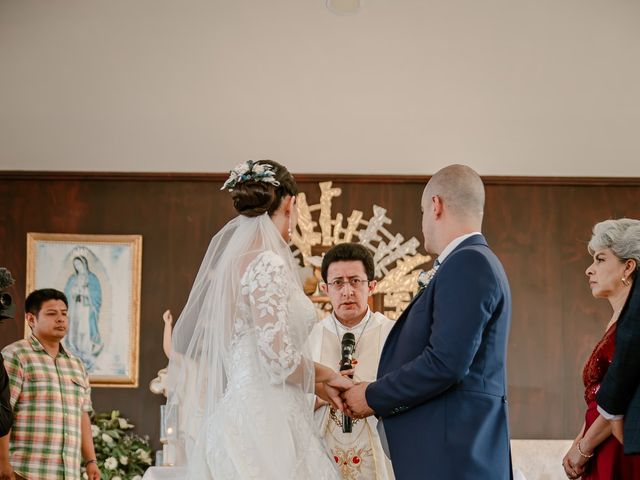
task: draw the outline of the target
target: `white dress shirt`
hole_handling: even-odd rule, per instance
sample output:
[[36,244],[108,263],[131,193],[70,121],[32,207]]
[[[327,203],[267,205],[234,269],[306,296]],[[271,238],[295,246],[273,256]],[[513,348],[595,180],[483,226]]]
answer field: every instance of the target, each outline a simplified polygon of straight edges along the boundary
[[444,261],[447,256],[465,240],[475,235],[482,235],[481,232],[474,232],[465,234],[455,238],[444,248],[436,260],[440,265]]

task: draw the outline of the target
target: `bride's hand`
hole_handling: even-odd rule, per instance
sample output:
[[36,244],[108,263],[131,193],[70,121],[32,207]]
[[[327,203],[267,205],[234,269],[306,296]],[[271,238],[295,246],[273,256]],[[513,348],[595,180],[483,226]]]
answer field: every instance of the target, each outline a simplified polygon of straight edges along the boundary
[[332,378],[323,384],[323,388],[325,396],[324,399],[330,403],[334,408],[343,412],[345,411],[345,405],[340,395],[342,391],[344,391],[352,387],[354,383],[351,379],[336,372]]
[[328,381],[325,384],[330,386],[341,391],[349,390],[354,384],[353,380],[348,376],[353,374],[353,370],[350,370],[337,373]]
[[333,408],[342,412],[345,412],[345,407],[341,397],[340,396],[340,390],[332,386],[325,382],[324,386],[325,400],[329,402]]

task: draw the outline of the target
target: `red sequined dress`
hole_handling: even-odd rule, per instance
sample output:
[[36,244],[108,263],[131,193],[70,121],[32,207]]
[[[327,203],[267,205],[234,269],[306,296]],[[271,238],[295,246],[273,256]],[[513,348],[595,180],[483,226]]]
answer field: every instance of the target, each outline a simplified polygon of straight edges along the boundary
[[[616,438],[612,435],[600,444],[594,451],[594,455],[589,461],[585,472],[581,478],[585,480],[623,480],[640,479],[640,455],[627,456],[623,455],[623,447]],[[615,349],[616,323],[607,330],[603,337],[595,347],[583,370],[583,380],[585,387],[585,400],[587,404],[587,410],[585,416],[585,432],[599,416],[597,409],[596,396],[602,381],[612,361]]]

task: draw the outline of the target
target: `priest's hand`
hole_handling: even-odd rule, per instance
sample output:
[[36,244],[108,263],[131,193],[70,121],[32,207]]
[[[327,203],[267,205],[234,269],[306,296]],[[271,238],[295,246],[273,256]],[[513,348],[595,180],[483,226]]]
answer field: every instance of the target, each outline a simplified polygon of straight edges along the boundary
[[368,405],[365,394],[366,389],[370,382],[361,382],[356,384],[351,388],[343,393],[342,396],[347,406],[347,414],[354,418],[363,418],[375,414],[374,410]]

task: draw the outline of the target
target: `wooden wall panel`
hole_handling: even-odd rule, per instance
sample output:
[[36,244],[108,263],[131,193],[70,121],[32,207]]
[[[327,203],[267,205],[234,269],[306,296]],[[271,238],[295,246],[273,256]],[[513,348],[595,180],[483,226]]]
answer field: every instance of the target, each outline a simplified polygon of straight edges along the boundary
[[[607,302],[592,299],[583,273],[590,261],[585,247],[593,224],[603,219],[624,216],[640,218],[640,179],[488,178],[484,233],[504,264],[511,283],[514,305],[509,350],[509,398],[513,438],[573,438],[583,419],[581,368],[611,316]],[[3,215],[0,224],[0,265],[8,267],[18,282],[11,290],[20,308],[24,300],[27,232],[103,234],[141,234],[143,238],[142,296],[141,301],[140,387],[136,389],[94,389],[93,396],[96,410],[118,409],[133,420],[140,432],[158,438],[158,410],[163,398],[149,393],[148,383],[167,362],[161,349],[162,312],[169,307],[178,317],[211,236],[234,215],[229,196],[219,190],[225,174],[111,174],[0,172],[0,203]],[[341,211],[346,217],[353,209],[364,210],[364,218],[371,217],[373,203],[384,206],[393,222],[388,230],[421,239],[419,201],[427,177],[298,175],[298,180],[311,205],[319,200],[317,182],[331,180],[344,191],[333,203],[333,215]],[[0,347],[22,337],[22,319],[0,325]]]

